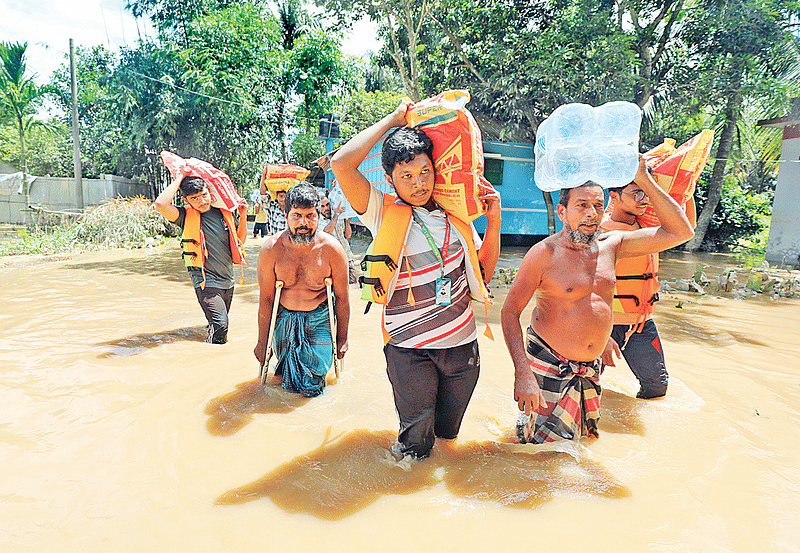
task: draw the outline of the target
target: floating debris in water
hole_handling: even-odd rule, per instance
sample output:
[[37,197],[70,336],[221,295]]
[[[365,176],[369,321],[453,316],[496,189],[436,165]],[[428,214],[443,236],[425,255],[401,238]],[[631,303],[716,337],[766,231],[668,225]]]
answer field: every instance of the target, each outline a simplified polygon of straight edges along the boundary
[[729,295],[735,299],[743,299],[760,295],[772,296],[774,298],[791,298],[800,297],[800,276],[783,269],[775,269],[762,264],[758,267],[725,268],[720,275],[710,279],[706,274],[706,267],[698,265],[691,279],[679,279],[671,281],[665,280],[661,281],[662,289],[667,292],[675,290],[700,294],[706,294],[708,290],[725,295]]

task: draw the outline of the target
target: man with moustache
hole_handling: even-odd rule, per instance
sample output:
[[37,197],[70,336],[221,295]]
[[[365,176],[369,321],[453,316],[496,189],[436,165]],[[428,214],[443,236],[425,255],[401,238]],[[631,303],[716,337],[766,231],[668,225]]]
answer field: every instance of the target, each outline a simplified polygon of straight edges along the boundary
[[[287,229],[267,238],[260,251],[257,270],[260,292],[258,323],[259,332],[254,354],[262,366],[265,359],[277,282],[282,282],[279,308],[273,336],[273,347],[277,357],[276,375],[282,375],[283,388],[311,397],[321,394],[325,385],[325,376],[333,364],[334,349],[339,360],[343,358],[348,348],[349,305],[347,260],[341,246],[333,236],[323,232],[317,232],[320,215],[320,201],[316,189],[307,183],[298,183],[286,193],[285,204]],[[325,281],[328,277],[332,280],[337,335],[333,338],[331,331]]]
[[[446,213],[433,199],[435,172],[432,141],[422,130],[406,127],[406,115],[410,102],[404,102],[390,114],[357,135],[338,150],[331,160],[331,166],[345,196],[374,237],[370,258],[374,259],[361,280],[375,302],[383,304],[382,328],[384,336],[384,352],[400,425],[397,441],[390,450],[398,460],[407,455],[417,459],[428,458],[435,443],[455,439],[479,376],[480,360],[476,326],[471,304],[472,298],[482,300],[487,296],[485,283],[491,280],[499,255],[501,211],[499,194],[489,186],[481,185],[479,198],[486,207],[487,227],[482,241],[473,226]],[[381,160],[386,177],[397,196],[383,193],[373,186],[358,169],[374,145],[393,128],[383,142]]]
[[[563,230],[533,246],[525,256],[501,312],[503,334],[515,368],[514,397],[522,411],[516,427],[521,442],[540,443],[589,435],[597,437],[600,392],[599,377],[603,368],[602,359],[611,359],[612,350],[619,356],[619,350],[610,338],[612,327],[612,305],[615,283],[615,265],[619,259],[652,254],[678,245],[693,237],[693,230],[681,207],[654,182],[641,156],[634,182],[648,195],[661,223],[661,227],[645,228],[627,232],[615,231],[599,234],[605,201],[602,188],[591,180],[579,187],[561,190],[557,213],[563,224]],[[519,318],[535,292],[536,302],[524,342]]]

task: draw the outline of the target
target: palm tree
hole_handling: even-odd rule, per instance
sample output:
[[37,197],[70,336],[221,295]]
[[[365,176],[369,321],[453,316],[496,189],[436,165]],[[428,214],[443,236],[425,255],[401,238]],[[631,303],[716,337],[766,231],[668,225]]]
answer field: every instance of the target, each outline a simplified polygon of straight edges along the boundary
[[696,251],[702,245],[712,217],[721,199],[722,184],[733,148],[737,127],[747,101],[761,100],[779,85],[781,79],[796,69],[797,61],[786,46],[794,40],[788,29],[792,27],[794,4],[781,0],[700,0],[695,20],[690,23],[686,37],[700,60],[699,68],[710,86],[707,94],[716,101],[720,121],[717,148],[711,177],[708,182],[707,200],[698,216],[695,236],[683,247],[689,251]]
[[25,136],[32,127],[44,124],[34,119],[36,109],[41,103],[44,96],[48,91],[46,87],[39,86],[34,82],[33,77],[26,77],[26,65],[25,54],[27,43],[12,43],[0,42],[0,93],[0,114],[3,118],[12,121],[18,133],[21,157],[21,168],[23,175],[23,191],[25,195],[26,207],[30,204],[29,185],[28,187]]

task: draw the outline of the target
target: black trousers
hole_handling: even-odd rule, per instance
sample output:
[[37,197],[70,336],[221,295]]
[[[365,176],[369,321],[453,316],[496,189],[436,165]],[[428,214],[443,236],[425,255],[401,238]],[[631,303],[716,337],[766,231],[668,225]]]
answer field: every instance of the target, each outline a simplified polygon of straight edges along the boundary
[[400,420],[400,431],[398,437],[399,453],[422,459],[429,455],[436,437],[450,439],[457,437],[464,414],[477,382],[480,370],[480,360],[477,340],[468,344],[448,349],[424,349],[402,348],[387,344],[384,349],[387,365],[387,373],[392,385],[395,404]]
[[229,324],[229,320],[228,316],[233,296],[234,288],[225,289],[213,288],[206,286],[205,289],[195,288],[198,301],[204,313],[209,325],[207,342],[217,344],[223,344],[227,342],[227,336]]

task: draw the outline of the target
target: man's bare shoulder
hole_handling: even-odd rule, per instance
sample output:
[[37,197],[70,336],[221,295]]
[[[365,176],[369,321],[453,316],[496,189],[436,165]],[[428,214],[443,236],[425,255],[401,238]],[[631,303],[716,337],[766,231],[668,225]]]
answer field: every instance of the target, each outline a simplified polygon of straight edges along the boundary
[[525,256],[526,260],[535,261],[539,261],[551,258],[556,250],[561,246],[560,238],[559,234],[549,236],[538,242],[531,247]]
[[284,245],[284,237],[285,231],[281,231],[266,238],[260,249],[261,253],[273,253],[277,250],[282,249]]
[[325,255],[336,253],[344,254],[344,250],[337,238],[327,233],[318,231],[316,235],[317,244],[322,250]]
[[634,230],[630,231],[614,230],[605,231],[605,229],[597,238],[598,247],[601,252],[616,249],[622,240],[631,235],[632,232],[637,232]]

